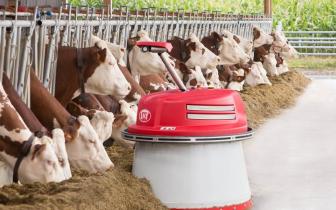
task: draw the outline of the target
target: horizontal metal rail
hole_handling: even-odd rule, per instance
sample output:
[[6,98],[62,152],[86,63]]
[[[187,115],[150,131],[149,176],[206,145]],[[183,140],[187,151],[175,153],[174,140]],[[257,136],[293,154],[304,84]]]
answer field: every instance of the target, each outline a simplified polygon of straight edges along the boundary
[[37,9],[34,14],[30,13],[25,13],[25,17],[16,14],[15,20],[10,19],[13,17],[7,17],[8,13],[0,10],[0,76],[3,71],[7,74],[25,102],[29,105],[29,76],[28,72],[30,68],[34,69],[38,77],[50,92],[54,94],[56,77],[57,51],[59,45],[77,47],[88,47],[91,34],[98,36],[104,40],[118,44],[126,47],[128,38],[136,36],[138,30],[144,30],[148,31],[151,38],[156,41],[165,41],[169,39],[173,36],[178,36],[182,38],[187,38],[191,32],[200,38],[207,36],[210,32],[215,31],[220,33],[224,30],[228,30],[245,38],[252,39],[252,34],[253,26],[258,26],[266,32],[270,34],[272,27],[272,18],[256,16],[249,17],[238,15],[229,15],[225,16],[203,13],[192,13],[188,15],[177,13],[165,13],[165,15],[155,15],[155,12],[146,11],[140,15],[131,14],[127,9],[120,11],[120,15],[112,14],[108,11],[101,15],[94,15],[77,13],[72,13],[70,8],[68,13],[54,13],[50,16],[37,16]]
[[300,55],[327,56],[336,56],[336,31],[286,31],[285,33],[289,42],[299,53]]
[[336,31],[284,31],[285,34],[336,34]]
[[305,40],[293,41],[289,40],[289,43],[293,45],[294,44],[328,44],[333,45],[331,44],[336,44],[336,40],[334,41],[318,41],[320,40],[310,41],[311,40],[307,41]]

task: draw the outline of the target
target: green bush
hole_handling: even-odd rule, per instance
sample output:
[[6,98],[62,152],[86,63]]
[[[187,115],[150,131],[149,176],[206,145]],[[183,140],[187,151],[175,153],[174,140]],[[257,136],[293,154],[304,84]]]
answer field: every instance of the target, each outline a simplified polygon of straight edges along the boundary
[[[278,21],[282,21],[284,30],[336,30],[336,4],[335,0],[273,0],[273,10],[274,26]],[[126,6],[132,8],[130,9],[151,7],[162,8],[167,8],[170,10],[184,9],[190,11],[195,9],[201,11],[205,10],[212,11],[221,11],[225,13],[246,14],[263,13],[263,0],[239,0],[241,1],[233,0],[140,0],[142,1],[134,0],[113,0],[113,7]],[[69,0],[73,5],[87,4],[90,6],[99,6],[102,4],[102,0]]]

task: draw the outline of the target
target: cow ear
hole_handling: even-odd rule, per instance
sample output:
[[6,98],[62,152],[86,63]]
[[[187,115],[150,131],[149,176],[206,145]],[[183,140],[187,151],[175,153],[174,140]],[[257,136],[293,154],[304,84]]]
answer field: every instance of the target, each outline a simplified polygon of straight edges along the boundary
[[272,31],[270,35],[274,38],[274,41],[276,39],[276,35],[274,31]]
[[106,54],[107,52],[106,48],[103,49],[98,51],[97,56],[98,61],[103,62],[104,62],[106,58]]
[[221,36],[216,32],[212,32],[211,35],[215,40],[219,42],[223,40],[223,37]]
[[121,126],[125,120],[126,120],[128,116],[123,114],[118,114],[118,116],[117,114],[113,123],[113,127],[117,128],[121,127]]
[[190,42],[187,46],[190,51],[196,51],[196,43],[194,42]]
[[44,144],[36,144],[35,146],[34,144],[32,156],[32,160],[40,155],[41,155],[42,152],[46,149],[46,145]]
[[237,43],[238,45],[240,42],[240,40],[238,36],[234,35],[233,34],[233,38]]
[[253,40],[255,40],[259,38],[260,36],[260,32],[255,26],[253,29]]

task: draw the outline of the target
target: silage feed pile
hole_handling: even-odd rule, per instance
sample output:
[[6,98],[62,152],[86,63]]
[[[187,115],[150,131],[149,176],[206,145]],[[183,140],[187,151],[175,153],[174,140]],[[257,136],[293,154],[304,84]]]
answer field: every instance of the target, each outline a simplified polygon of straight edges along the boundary
[[[136,178],[131,174],[133,154],[132,149],[114,145],[108,149],[108,153],[115,165],[115,168],[101,174],[89,175],[86,173],[74,171],[72,179],[59,183],[19,185],[15,184],[3,187],[0,191],[0,209],[4,209],[8,210],[13,209],[40,209],[82,209],[131,210],[154,210],[167,209],[155,198],[147,181],[143,179]],[[295,71],[292,71],[278,77],[271,79],[273,86],[260,86],[253,88],[247,88],[241,94],[246,106],[250,126],[255,129],[268,118],[272,117],[277,114],[283,109],[287,108],[295,103],[295,100],[310,82],[303,74]]]
[[241,95],[245,104],[245,108],[248,118],[249,126],[255,129],[269,118],[273,117],[281,112],[281,110],[288,108],[294,105],[297,97],[302,93],[305,88],[310,82],[311,80],[304,76],[301,72],[295,71],[291,71],[276,77],[270,78],[273,86],[262,85],[255,87],[251,88],[247,87],[242,91]]

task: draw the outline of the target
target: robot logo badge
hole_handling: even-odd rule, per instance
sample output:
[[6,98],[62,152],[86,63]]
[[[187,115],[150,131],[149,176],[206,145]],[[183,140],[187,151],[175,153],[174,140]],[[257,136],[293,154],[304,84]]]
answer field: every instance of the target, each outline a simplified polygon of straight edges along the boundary
[[150,111],[146,109],[142,109],[139,113],[138,118],[139,116],[139,121],[143,123],[147,123],[151,118],[151,113]]

